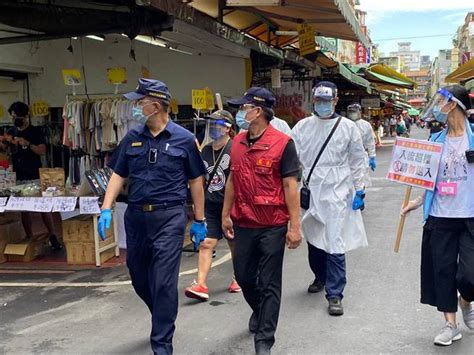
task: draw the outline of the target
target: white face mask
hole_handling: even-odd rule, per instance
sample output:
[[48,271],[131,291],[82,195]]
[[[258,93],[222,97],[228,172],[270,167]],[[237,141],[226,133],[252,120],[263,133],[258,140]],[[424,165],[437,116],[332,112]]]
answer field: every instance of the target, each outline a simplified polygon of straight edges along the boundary
[[357,121],[359,118],[359,114],[356,112],[348,112],[348,118],[354,121]]

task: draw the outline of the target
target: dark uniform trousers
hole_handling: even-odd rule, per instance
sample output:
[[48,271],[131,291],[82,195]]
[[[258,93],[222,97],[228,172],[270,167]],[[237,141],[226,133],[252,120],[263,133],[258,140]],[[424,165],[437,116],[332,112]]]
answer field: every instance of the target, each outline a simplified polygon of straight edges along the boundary
[[346,265],[345,254],[330,254],[325,251],[314,246],[308,242],[308,258],[310,267],[316,278],[318,278],[325,286],[327,300],[332,297],[343,298],[343,292],[347,282],[346,275]]
[[128,206],[125,215],[125,225],[127,240],[127,265],[129,269],[133,286],[137,294],[146,304],[151,312],[152,318],[151,344],[154,354],[173,354],[172,341],[178,309],[178,292],[177,287],[181,254],[187,219],[187,213],[182,205],[156,210],[152,212],[145,212],[138,207]]
[[234,227],[235,238],[233,263],[236,280],[242,289],[244,297],[258,319],[258,326],[255,335],[255,343],[263,342],[270,347],[276,342],[274,335],[276,330],[279,316],[281,297],[283,261],[287,230],[286,226],[259,229]]
[[457,291],[468,302],[474,302],[474,218],[441,218],[429,216],[423,231],[421,269],[421,303],[428,304],[436,307],[439,311],[453,313],[457,312],[458,303],[457,298]]

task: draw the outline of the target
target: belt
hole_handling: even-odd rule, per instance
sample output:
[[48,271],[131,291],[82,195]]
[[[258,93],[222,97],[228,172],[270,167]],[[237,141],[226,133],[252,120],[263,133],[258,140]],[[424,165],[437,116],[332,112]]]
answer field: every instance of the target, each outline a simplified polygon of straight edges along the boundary
[[152,212],[158,210],[163,210],[174,207],[179,206],[184,206],[184,202],[182,201],[176,201],[172,202],[167,202],[159,204],[147,204],[143,205],[135,204],[129,204],[129,206],[142,210],[144,212]]

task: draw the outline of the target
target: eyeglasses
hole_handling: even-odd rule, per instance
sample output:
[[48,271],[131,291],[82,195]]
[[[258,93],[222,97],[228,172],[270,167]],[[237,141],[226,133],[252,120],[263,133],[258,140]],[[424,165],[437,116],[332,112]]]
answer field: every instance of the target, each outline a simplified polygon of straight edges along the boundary
[[244,104],[239,107],[239,110],[246,111],[256,108],[257,106],[250,104]]

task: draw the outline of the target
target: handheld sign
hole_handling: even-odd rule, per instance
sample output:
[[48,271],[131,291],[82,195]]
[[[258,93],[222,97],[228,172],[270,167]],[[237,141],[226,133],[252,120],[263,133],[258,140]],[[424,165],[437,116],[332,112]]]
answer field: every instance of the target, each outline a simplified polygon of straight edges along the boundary
[[[434,143],[420,140],[397,137],[392,154],[392,158],[387,176],[388,180],[408,185],[405,195],[403,207],[406,207],[410,200],[412,187],[419,187],[428,190],[434,191],[437,178],[443,145],[439,143]],[[406,216],[401,216],[398,229],[394,251],[398,253],[402,235]]]

